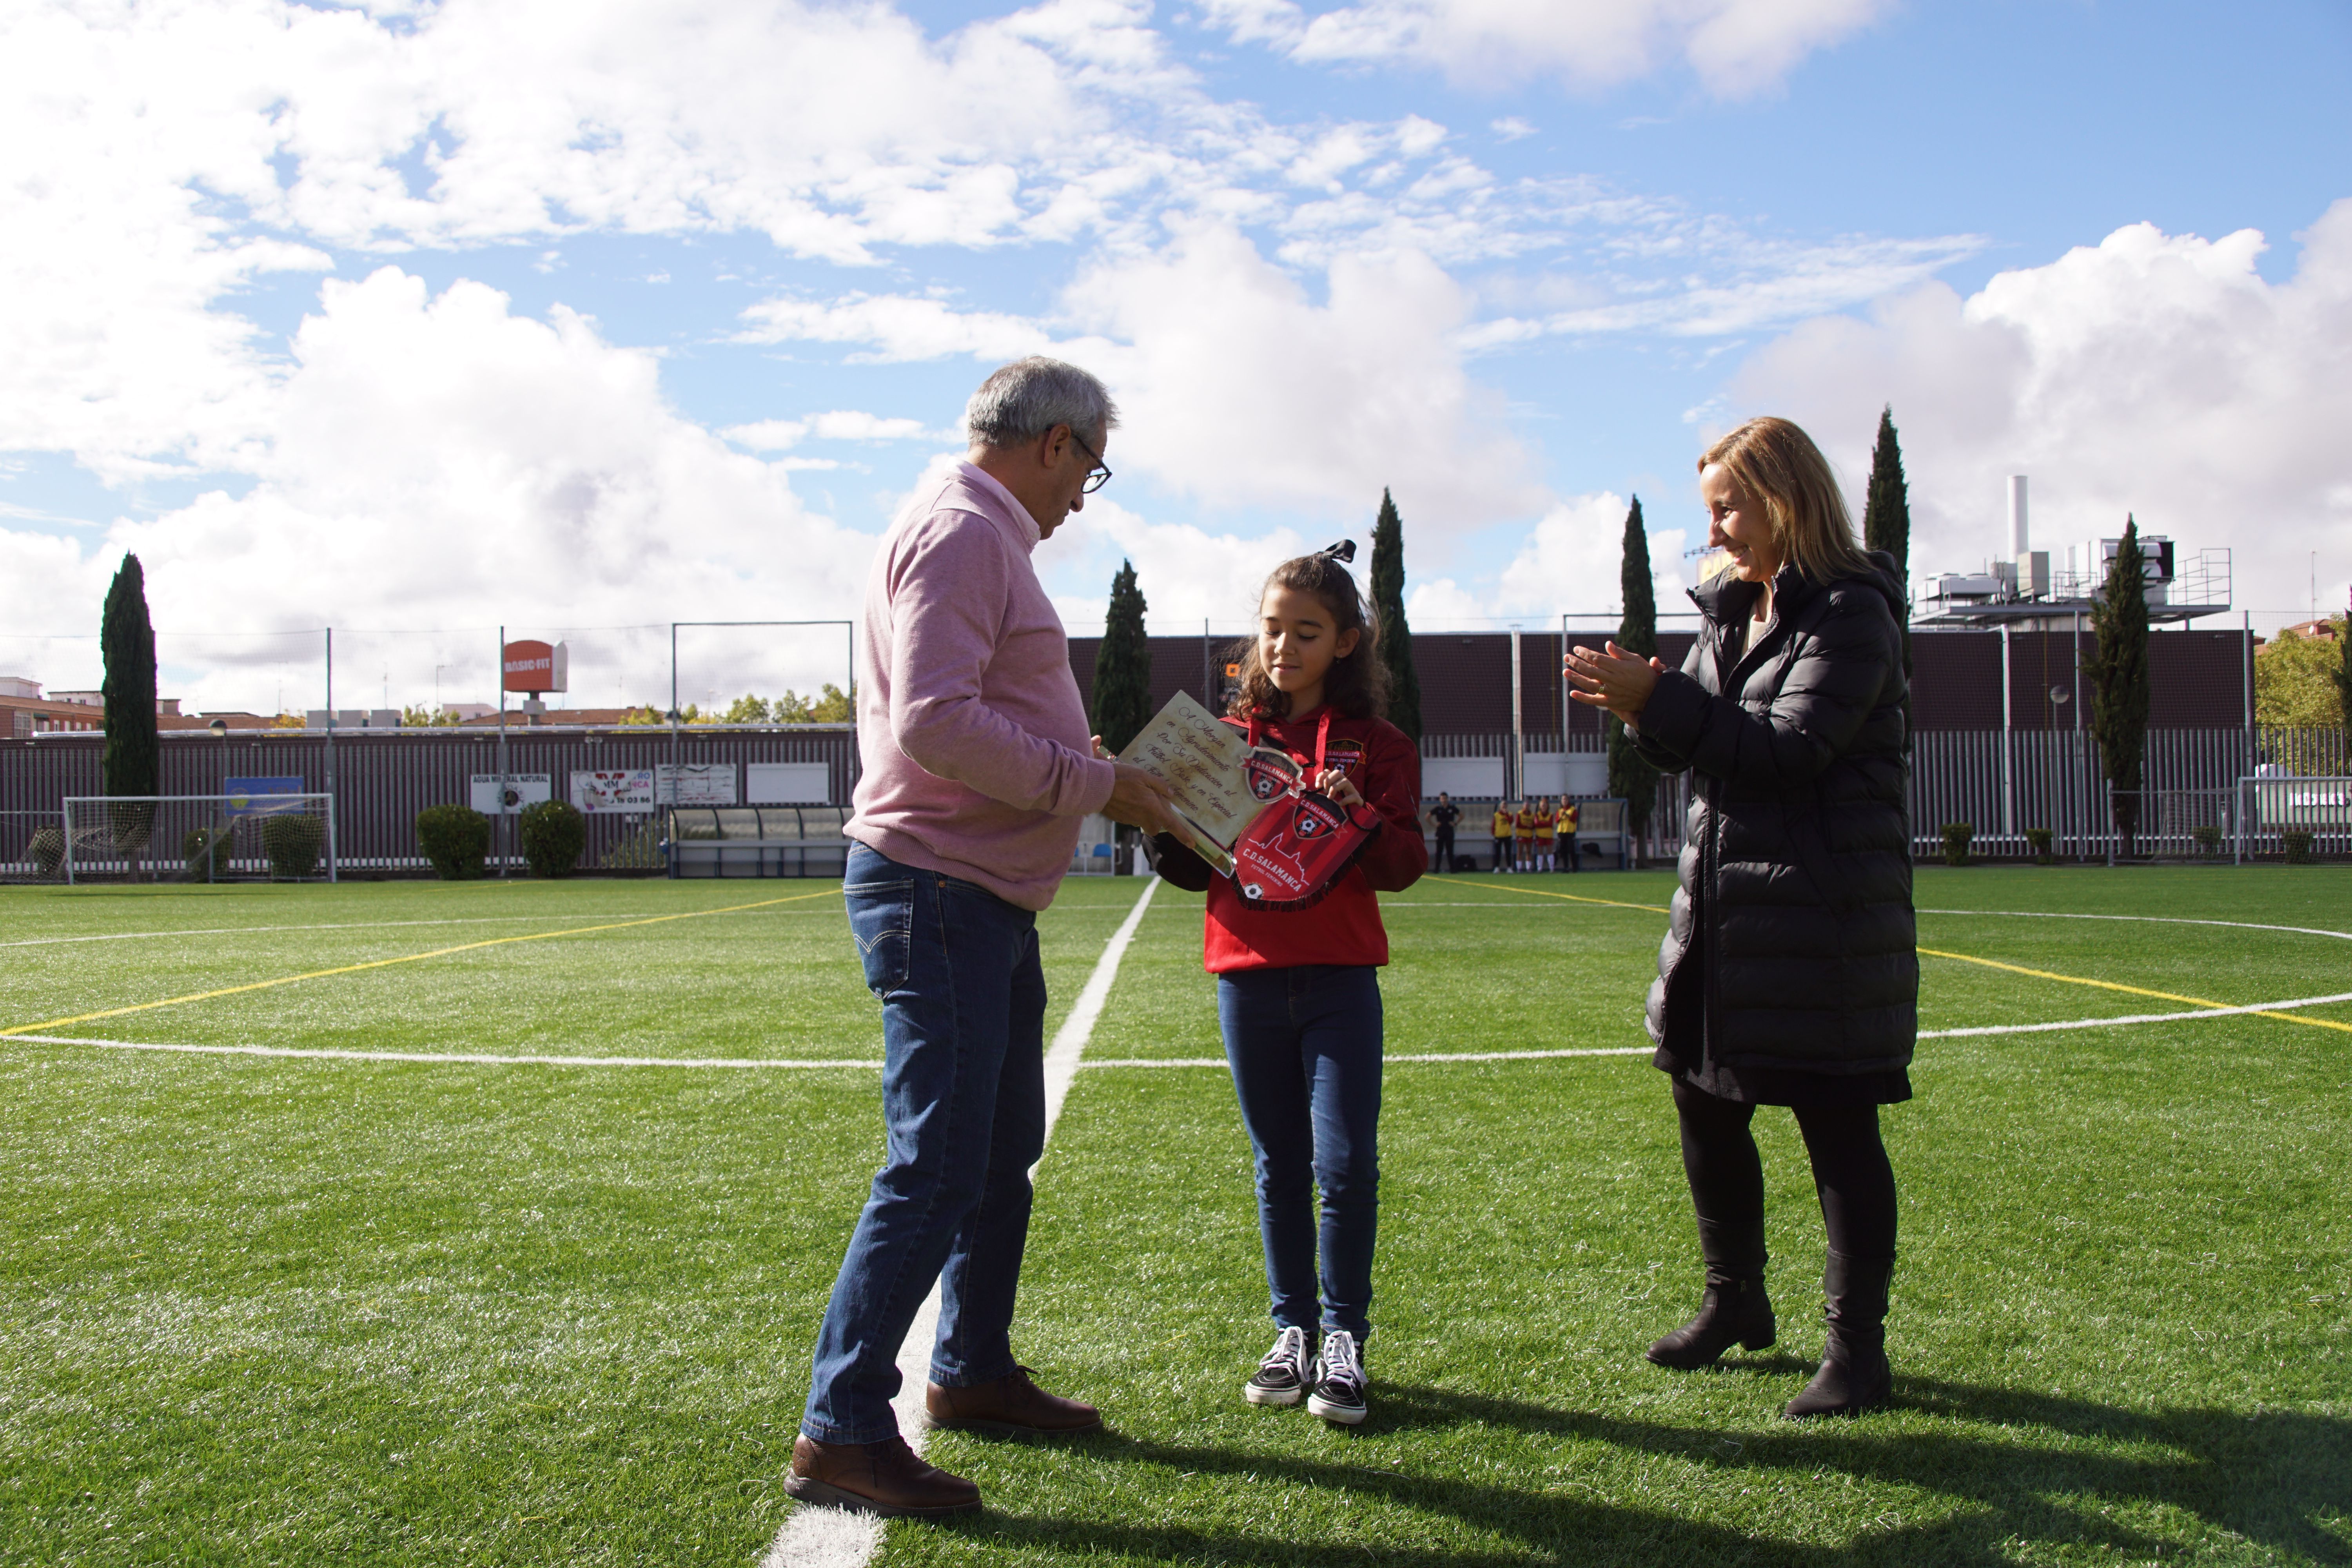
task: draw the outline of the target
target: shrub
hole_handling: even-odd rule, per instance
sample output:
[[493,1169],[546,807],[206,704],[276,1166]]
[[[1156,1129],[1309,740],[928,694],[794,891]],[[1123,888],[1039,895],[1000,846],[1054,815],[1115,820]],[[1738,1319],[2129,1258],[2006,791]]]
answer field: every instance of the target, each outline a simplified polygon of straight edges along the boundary
[[1957,822],[1943,825],[1940,831],[1946,862],[1952,866],[1963,866],[1969,863],[1969,848],[1973,836],[1973,823]]
[[232,828],[204,826],[190,830],[184,837],[183,853],[187,877],[193,881],[216,880],[227,877]]
[[551,799],[532,805],[519,815],[519,830],[522,852],[535,876],[556,878],[571,876],[585,846],[584,816],[567,801]]
[[2312,861],[2313,834],[2307,830],[2287,830],[2280,834],[2286,861],[2291,864],[2306,864]]
[[263,849],[273,879],[288,880],[304,879],[317,870],[325,841],[325,824],[321,818],[307,815],[269,816],[263,819],[261,837]]
[[430,806],[420,812],[415,824],[420,850],[444,879],[469,879],[481,877],[490,843],[491,828],[488,817],[465,805],[451,803]]
[[606,869],[657,869],[665,865],[657,819],[648,816],[638,829],[620,839],[605,851],[600,858],[600,868]]
[[27,842],[27,856],[43,877],[54,877],[60,873],[64,862],[65,846],[61,828],[45,827],[36,831]]
[[2053,830],[2046,828],[2025,828],[2023,833],[2037,864],[2046,865],[2054,864],[2054,858],[2052,852]]
[[2201,853],[2207,856],[2219,856],[2222,838],[2221,827],[2214,825],[2203,825],[2192,828],[2192,836]]

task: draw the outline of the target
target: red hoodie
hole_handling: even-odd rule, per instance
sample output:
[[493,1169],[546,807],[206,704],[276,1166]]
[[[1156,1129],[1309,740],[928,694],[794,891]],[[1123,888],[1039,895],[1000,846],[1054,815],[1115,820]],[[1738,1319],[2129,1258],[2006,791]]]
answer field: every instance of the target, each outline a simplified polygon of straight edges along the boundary
[[[1208,891],[1204,931],[1204,967],[1211,973],[1307,965],[1385,965],[1389,959],[1388,942],[1374,891],[1402,891],[1426,871],[1429,860],[1420,825],[1421,763],[1415,745],[1398,728],[1378,718],[1333,717],[1324,763],[1345,773],[1382,821],[1358,859],[1319,901],[1305,910],[1257,910],[1244,904],[1233,882],[1163,836],[1158,842],[1161,875],[1177,885]],[[1284,721],[1261,721],[1260,742],[1285,750],[1300,763],[1311,784],[1321,708]],[[1242,720],[1224,721],[1245,729]]]

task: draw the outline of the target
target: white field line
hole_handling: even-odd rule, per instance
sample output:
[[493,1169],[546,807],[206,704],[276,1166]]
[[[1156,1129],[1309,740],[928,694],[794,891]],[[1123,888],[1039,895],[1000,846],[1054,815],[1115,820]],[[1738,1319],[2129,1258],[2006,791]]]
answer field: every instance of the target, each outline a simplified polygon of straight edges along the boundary
[[[877,1070],[884,1065],[878,1058],[719,1058],[403,1052],[144,1042],[47,1035],[22,1035],[9,1037],[35,1044],[69,1045],[128,1051],[394,1063],[579,1068],[757,1070],[845,1069]],[[2168,1013],[2126,1015],[2059,1021],[1920,1031],[1918,1039],[1976,1037],[2190,1021],[2285,1011],[2352,1001],[2352,992],[2271,1002]],[[1058,1077],[1054,1054],[1047,1057],[1049,1128],[1075,1071],[1105,1069],[1223,1068],[1229,1065],[1224,1058],[1106,1058],[1078,1061],[1074,1049]],[[1383,1058],[1391,1064],[1433,1064],[1649,1055],[1654,1047],[1643,1047],[1394,1054]],[[1068,1024],[1055,1041],[1054,1053],[1062,1052]],[[1120,934],[1131,938],[1133,929],[1124,926]]]
[[[231,935],[467,925],[488,923],[557,922],[583,917],[576,915],[516,915],[405,921],[207,928],[111,933],[21,940],[0,942],[0,949],[131,940],[160,939],[186,936]],[[832,915],[830,908],[740,912],[787,915]],[[608,911],[601,918],[618,919],[647,918],[674,911]]]
[[216,1045],[135,1042],[91,1037],[26,1034],[7,1037],[37,1043],[82,1046],[119,1050],[346,1061],[606,1068],[667,1068],[704,1069],[793,1069],[839,1068],[878,1069],[883,1064],[878,1058],[715,1058],[609,1056],[503,1055],[473,1053],[367,1051],[347,1049],[280,1047],[249,1045]]
[[2352,992],[2269,1003],[2199,1009],[2182,1012],[2120,1016],[2057,1022],[1958,1028],[1919,1032],[1917,1039],[1951,1038],[2084,1029],[2116,1026],[2187,1021],[2281,1011],[2352,1001]]
[[[1502,1061],[1576,1058],[1651,1055],[1655,1047],[1645,1046],[1619,1047],[1544,1049],[1486,1052],[1446,1052],[1385,1055],[1383,1064]],[[1083,1064],[1089,1070],[1108,1068],[1226,1068],[1229,1064],[1226,1058],[1099,1058]]]
[[1916,910],[1917,914],[2118,921],[2146,923],[2166,923],[2277,931],[2352,941],[2352,932],[2284,925],[2180,917],[2159,917],[2075,912],[1932,909],[1922,908]]
[[[1126,952],[1160,880],[1156,876],[1147,882],[1110,939],[1045,1056],[1045,1132],[1049,1140],[1091,1032],[1101,1015]],[[884,1522],[872,1516],[827,1508],[794,1507],[760,1563],[760,1568],[865,1568],[880,1546]],[[940,1304],[940,1288],[936,1280],[917,1313],[897,1357],[902,1385],[892,1404],[900,1432],[918,1453],[925,1447],[928,1431],[923,1397]]]

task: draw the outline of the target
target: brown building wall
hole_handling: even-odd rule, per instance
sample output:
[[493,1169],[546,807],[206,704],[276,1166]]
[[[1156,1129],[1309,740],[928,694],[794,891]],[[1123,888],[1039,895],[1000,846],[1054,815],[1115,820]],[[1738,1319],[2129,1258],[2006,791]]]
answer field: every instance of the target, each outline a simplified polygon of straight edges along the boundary
[[[1500,735],[1511,730],[1508,633],[1415,633],[1414,648],[1425,734]],[[2242,631],[2158,630],[2151,634],[2152,729],[2236,729],[2242,727],[2246,640]],[[1912,645],[1915,723],[1922,731],[1988,731],[2001,728],[2001,637],[1998,631],[1915,631]],[[2079,644],[2066,631],[2011,633],[2010,687],[2012,725],[2019,730],[2074,728],[2074,663],[2091,647],[2087,627]],[[1562,700],[1559,673],[1562,639],[1557,632],[1521,634],[1523,723],[1530,736],[1560,733]],[[1202,638],[1177,637],[1152,638],[1154,706],[1181,689],[1206,701]],[[1090,701],[1097,637],[1071,638],[1072,665],[1082,694]],[[1659,634],[1660,658],[1678,668],[1696,635],[1681,629]],[[1573,704],[1566,718],[1570,737],[1598,737],[1601,718],[1593,711]],[[1210,643],[1209,677],[1219,685],[1232,638]],[[1569,645],[1597,645],[1606,633],[1570,632]],[[2067,689],[2070,701],[2056,705],[2048,695],[2053,685]]]

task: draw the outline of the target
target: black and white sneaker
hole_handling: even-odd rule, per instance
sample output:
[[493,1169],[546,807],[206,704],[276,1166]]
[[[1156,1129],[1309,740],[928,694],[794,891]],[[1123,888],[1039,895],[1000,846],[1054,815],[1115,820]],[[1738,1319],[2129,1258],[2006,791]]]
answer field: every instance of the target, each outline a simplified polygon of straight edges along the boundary
[[1367,1417],[1366,1379],[1355,1337],[1346,1331],[1332,1331],[1324,1336],[1318,1372],[1307,1402],[1310,1413],[1331,1423],[1352,1426],[1362,1423]]
[[1315,1376],[1315,1363],[1303,1330],[1297,1327],[1285,1327],[1244,1388],[1244,1400],[1255,1405],[1289,1406],[1304,1398]]

